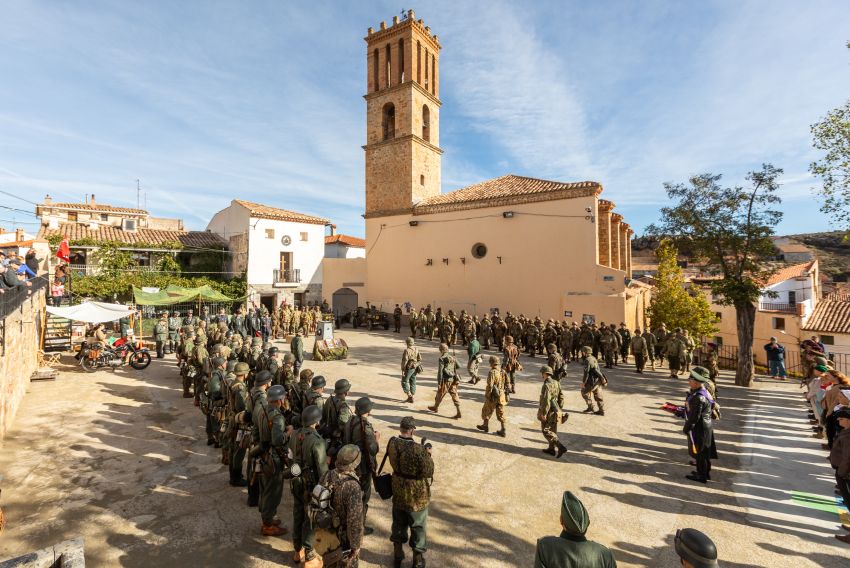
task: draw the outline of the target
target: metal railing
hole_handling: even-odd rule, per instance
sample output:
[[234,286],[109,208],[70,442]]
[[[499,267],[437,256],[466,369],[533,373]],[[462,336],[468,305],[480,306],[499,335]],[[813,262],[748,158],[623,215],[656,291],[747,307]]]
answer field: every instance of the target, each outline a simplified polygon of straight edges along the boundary
[[797,304],[781,303],[763,303],[759,302],[759,311],[766,311],[788,313],[796,313],[797,309]]
[[[739,354],[738,346],[720,346],[717,348],[718,354],[718,368],[732,370],[736,370]],[[792,376],[802,376],[805,371],[802,359],[802,355],[799,350],[785,349],[784,365],[787,373]],[[836,370],[846,374],[850,373],[850,354],[844,353],[830,353],[827,345],[827,358],[834,362]],[[755,345],[753,350],[755,366],[767,369],[766,357],[764,351],[759,351],[760,346]],[[699,364],[703,358],[701,347],[697,347],[693,354],[695,364]]]
[[285,270],[273,269],[273,283],[301,283],[300,269],[291,269]]
[[4,319],[10,314],[20,307],[29,297],[41,293],[47,288],[47,279],[43,277],[37,277],[27,281],[32,285],[28,286],[20,286],[4,289],[0,295],[0,319]]

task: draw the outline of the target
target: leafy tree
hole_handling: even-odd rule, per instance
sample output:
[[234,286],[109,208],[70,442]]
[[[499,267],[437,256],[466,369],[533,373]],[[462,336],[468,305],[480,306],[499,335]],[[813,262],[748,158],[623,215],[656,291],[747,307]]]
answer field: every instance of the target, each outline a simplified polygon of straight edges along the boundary
[[99,264],[102,274],[105,276],[113,277],[118,275],[130,268],[137,265],[131,254],[126,251],[119,250],[113,243],[99,247],[96,252],[96,255],[99,260]]
[[164,273],[176,274],[181,272],[181,264],[170,254],[164,254],[158,261],[156,265],[157,270]]
[[711,335],[718,329],[715,325],[716,319],[705,296],[699,288],[693,287],[688,291],[685,287],[685,282],[682,270],[677,262],[678,250],[670,240],[663,240],[656,252],[659,264],[655,290],[647,314],[654,327],[664,323],[669,330],[679,327],[687,330],[694,337],[698,338]]
[[756,304],[763,290],[762,283],[771,272],[765,268],[765,262],[775,254],[771,238],[775,227],[782,217],[782,213],[774,208],[782,201],[776,192],[782,170],[765,163],[760,170],[751,172],[746,176],[750,187],[722,187],[720,183],[721,175],[704,174],[692,177],[687,184],[665,183],[665,191],[673,205],[661,209],[661,221],[648,229],[652,234],[669,236],[679,242],[686,242],[694,253],[707,260],[710,266],[720,277],[711,284],[712,293],[719,304],[735,306],[739,347],[739,356],[736,373],[736,385],[751,386],[754,378],[753,341]]
[[[811,126],[814,148],[827,152],[821,159],[810,164],[810,172],[822,179],[823,187],[819,190],[823,200],[821,211],[828,215],[832,220],[850,231],[850,99],[844,105],[831,111],[820,121]],[[846,46],[850,49],[850,41]]]

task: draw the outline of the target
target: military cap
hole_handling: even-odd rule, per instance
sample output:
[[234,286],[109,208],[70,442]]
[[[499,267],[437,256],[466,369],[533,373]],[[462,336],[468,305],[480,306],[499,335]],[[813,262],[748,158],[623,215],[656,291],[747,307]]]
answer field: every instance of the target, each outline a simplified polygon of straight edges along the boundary
[[224,365],[226,361],[223,357],[217,356],[212,358],[212,364],[214,368],[218,368],[219,366]]
[[301,422],[302,426],[310,426],[319,423],[321,419],[322,415],[322,410],[316,405],[310,405],[303,410],[301,414]]
[[553,370],[549,365],[545,365],[541,367],[541,374],[548,375],[553,375]]
[[674,541],[675,551],[680,558],[687,561],[696,568],[713,568],[718,566],[716,546],[708,536],[695,529],[687,528],[677,530]]
[[254,381],[255,386],[259,386],[270,383],[273,377],[271,371],[263,370],[256,374]]
[[176,311],[176,310],[172,312],[173,317],[174,316],[178,316],[180,315],[179,311]]
[[294,359],[294,357],[292,353],[285,353],[283,359],[284,362],[292,362]]
[[351,386],[349,381],[346,379],[339,379],[335,384],[334,390],[336,394],[341,394],[349,392]]
[[271,356],[275,355],[279,352],[279,348],[273,346],[268,349],[268,355]]
[[590,355],[592,352],[592,348],[589,346],[583,346],[581,349],[581,353],[585,355]]
[[411,416],[407,416],[401,419],[400,424],[401,429],[408,430],[413,430],[416,428],[414,418]]
[[247,376],[250,371],[250,366],[245,362],[237,362],[234,369],[235,374],[239,375],[243,375]]
[[286,388],[282,385],[274,385],[269,388],[267,395],[267,400],[271,402],[283,400],[286,396]]
[[408,337],[406,340],[406,345],[409,346],[413,346],[414,344],[414,338],[412,337]]
[[710,382],[710,373],[708,369],[704,367],[700,366],[696,366],[691,369],[690,374],[690,379],[703,383]]
[[568,491],[565,491],[562,496],[561,511],[561,521],[563,526],[568,533],[578,536],[585,534],[590,522],[588,512],[580,500],[575,495]]
[[324,376],[318,375],[312,378],[311,384],[311,388],[315,389],[316,388],[324,388],[326,385],[326,380]]
[[355,406],[355,413],[359,416],[371,412],[373,405],[372,400],[368,397],[362,397],[356,401]]
[[348,470],[352,470],[360,464],[361,458],[361,452],[358,446],[353,444],[346,444],[337,452],[335,464],[338,469]]
[[498,364],[499,362],[499,358],[495,356],[491,355],[489,358],[489,364],[492,366],[496,366],[493,364]]

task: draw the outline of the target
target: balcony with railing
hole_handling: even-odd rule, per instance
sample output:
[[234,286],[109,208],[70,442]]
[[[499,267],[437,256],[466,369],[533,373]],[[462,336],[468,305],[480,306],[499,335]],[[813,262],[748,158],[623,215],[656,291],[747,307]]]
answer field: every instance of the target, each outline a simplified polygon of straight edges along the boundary
[[300,269],[291,269],[285,270],[273,269],[273,283],[277,285],[296,285],[301,284]]
[[759,311],[777,312],[796,314],[798,304],[782,303],[759,302]]

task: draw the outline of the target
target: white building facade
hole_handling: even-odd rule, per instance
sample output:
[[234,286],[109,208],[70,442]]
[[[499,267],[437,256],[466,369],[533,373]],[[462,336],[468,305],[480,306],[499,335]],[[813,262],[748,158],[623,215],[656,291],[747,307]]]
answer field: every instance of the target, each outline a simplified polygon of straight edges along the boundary
[[241,200],[233,200],[229,206],[215,214],[206,229],[219,235],[227,241],[231,252],[227,270],[234,276],[244,273],[247,279],[249,300],[271,309],[285,301],[290,305],[303,305],[322,302],[322,260],[325,254],[325,227],[331,223],[327,219]]

